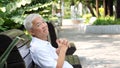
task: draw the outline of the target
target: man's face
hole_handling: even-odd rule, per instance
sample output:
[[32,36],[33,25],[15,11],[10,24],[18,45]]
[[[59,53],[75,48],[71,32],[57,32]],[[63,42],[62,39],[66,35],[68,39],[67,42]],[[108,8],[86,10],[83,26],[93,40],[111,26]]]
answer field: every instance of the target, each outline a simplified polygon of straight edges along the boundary
[[43,39],[41,38],[47,37],[49,32],[48,33],[48,28],[47,23],[43,21],[40,17],[36,17],[33,21],[32,23],[33,23],[32,27],[32,31],[31,31],[33,36],[37,37]]

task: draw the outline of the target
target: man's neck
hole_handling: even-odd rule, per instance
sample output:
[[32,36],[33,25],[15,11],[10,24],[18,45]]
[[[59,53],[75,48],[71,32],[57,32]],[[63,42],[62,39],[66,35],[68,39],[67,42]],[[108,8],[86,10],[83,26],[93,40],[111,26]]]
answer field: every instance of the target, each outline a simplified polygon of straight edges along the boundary
[[36,37],[38,38],[42,40],[48,41],[47,40],[49,39],[46,37]]

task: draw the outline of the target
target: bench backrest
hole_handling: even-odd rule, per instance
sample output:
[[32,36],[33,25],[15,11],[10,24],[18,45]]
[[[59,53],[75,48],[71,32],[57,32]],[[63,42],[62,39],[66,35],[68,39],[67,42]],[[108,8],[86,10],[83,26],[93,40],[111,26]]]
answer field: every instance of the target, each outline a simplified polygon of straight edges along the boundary
[[[29,41],[30,41],[29,37],[26,36],[23,31],[15,29],[11,29],[13,30],[10,30],[0,33],[0,42],[2,42],[2,44],[0,44],[0,55],[5,51],[8,46],[16,36],[18,36],[22,38],[23,40],[20,41],[19,44],[16,45],[13,49],[8,57],[7,61],[6,59],[7,63],[7,68],[33,68],[34,66],[30,53],[29,48]],[[4,36],[5,37],[2,36],[3,34]]]
[[53,24],[48,22],[47,25],[48,25],[49,33],[50,41],[53,47],[57,48],[58,46],[58,44],[56,42],[57,37],[55,28],[54,28]]

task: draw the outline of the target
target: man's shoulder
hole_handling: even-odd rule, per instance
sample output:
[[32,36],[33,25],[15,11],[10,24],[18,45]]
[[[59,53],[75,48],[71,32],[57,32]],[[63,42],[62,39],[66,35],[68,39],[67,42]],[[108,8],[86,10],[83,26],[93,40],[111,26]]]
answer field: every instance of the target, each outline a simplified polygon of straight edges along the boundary
[[31,41],[30,45],[31,47],[29,48],[40,49],[41,49],[41,50],[49,48],[49,41],[48,43],[46,42],[39,41],[35,40],[37,41]]

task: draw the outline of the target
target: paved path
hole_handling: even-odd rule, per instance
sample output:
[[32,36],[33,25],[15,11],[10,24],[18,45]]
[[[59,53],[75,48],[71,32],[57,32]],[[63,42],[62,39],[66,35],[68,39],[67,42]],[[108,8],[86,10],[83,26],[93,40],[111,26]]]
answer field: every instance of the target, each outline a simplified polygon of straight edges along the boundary
[[74,54],[79,56],[80,58],[81,63],[83,67],[84,68],[120,68],[120,35],[118,34],[113,34],[115,35],[111,34],[112,35],[108,34],[83,34],[79,31],[81,30],[78,30],[78,26],[77,25],[75,26],[63,26],[59,32],[59,37],[67,38],[68,39],[72,42],[74,42],[77,49],[75,53]]

